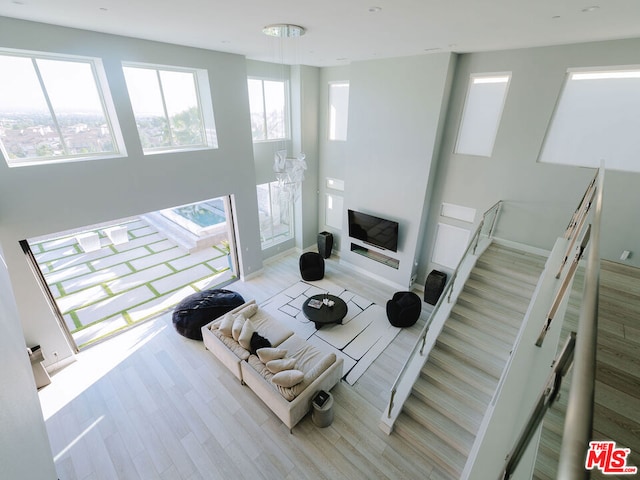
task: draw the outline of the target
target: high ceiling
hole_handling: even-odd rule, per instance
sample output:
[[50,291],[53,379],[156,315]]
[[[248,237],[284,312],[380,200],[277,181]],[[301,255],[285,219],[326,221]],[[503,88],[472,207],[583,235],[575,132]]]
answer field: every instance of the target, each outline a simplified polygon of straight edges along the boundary
[[[11,17],[246,55],[250,59],[321,66],[344,65],[352,61],[423,54],[434,51],[472,52],[575,43],[588,41],[640,37],[640,0],[328,0],[312,2],[308,0],[225,0],[0,0],[0,16]],[[261,33],[262,27],[275,23],[290,23],[304,26],[308,31],[302,38],[282,41],[269,39]]]

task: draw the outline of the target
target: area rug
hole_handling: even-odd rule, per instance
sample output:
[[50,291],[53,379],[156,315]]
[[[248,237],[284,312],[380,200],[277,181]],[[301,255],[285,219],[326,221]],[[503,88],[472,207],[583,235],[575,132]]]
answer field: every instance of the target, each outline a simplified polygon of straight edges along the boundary
[[[325,279],[316,282],[299,281],[265,302],[261,307],[289,327],[298,335],[306,339],[311,344],[325,351],[333,352],[344,360],[344,380],[352,386],[387,346],[393,341],[400,329],[390,325],[387,319],[385,309],[381,306]],[[327,293],[340,297],[347,303],[348,312],[341,325],[327,325],[316,331],[315,324],[307,319],[302,310],[303,304],[310,296]]]

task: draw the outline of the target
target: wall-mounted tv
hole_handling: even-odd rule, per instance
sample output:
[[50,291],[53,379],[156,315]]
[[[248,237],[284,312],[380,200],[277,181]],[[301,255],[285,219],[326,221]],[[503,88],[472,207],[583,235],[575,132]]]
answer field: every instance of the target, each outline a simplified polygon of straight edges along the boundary
[[392,221],[349,209],[348,212],[348,222],[349,236],[380,248],[396,252],[398,244],[398,222]]

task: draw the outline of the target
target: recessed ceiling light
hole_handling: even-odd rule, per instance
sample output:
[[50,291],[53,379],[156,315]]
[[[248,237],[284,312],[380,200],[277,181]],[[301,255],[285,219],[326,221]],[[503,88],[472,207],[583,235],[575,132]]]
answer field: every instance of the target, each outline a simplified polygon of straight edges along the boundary
[[562,17],[559,15],[555,15],[550,18],[554,19],[558,19]]
[[598,10],[600,7],[596,5],[588,7],[582,9],[582,12],[585,13],[592,12]]
[[371,6],[373,7],[369,7],[368,10],[369,13],[376,13],[381,11],[382,9],[381,7],[377,6]]
[[273,24],[265,26],[262,30],[263,33],[269,36],[277,37],[282,38],[286,38],[299,37],[305,34],[306,30],[304,27],[296,25],[288,24]]

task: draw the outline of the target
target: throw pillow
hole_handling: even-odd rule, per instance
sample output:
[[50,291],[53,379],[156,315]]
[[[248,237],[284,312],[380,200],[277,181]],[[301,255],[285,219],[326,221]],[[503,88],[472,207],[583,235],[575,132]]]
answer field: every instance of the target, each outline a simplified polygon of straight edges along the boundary
[[240,345],[246,350],[250,350],[250,345],[251,339],[255,330],[255,328],[250,320],[246,320],[243,325],[241,332],[237,340]]
[[243,315],[246,317],[244,318],[249,318],[253,316],[257,311],[258,310],[258,306],[254,303],[251,304],[241,309],[238,313]]
[[288,350],[276,348],[262,348],[257,350],[257,354],[261,362],[266,363],[271,360],[280,359],[284,358]]
[[227,313],[223,318],[220,323],[218,327],[220,332],[227,337],[232,337],[232,329],[235,318],[231,313]]
[[268,361],[266,364],[267,369],[272,373],[276,374],[276,373],[287,370],[291,370],[295,368],[296,362],[294,358],[282,358],[284,359],[279,359]]
[[271,380],[274,384],[282,387],[289,388],[294,386],[301,382],[304,378],[304,373],[299,370],[286,370],[275,374]]
[[246,318],[242,314],[238,314],[236,317],[232,327],[232,338],[237,341],[239,337],[245,322],[246,322]]
[[251,338],[250,345],[250,353],[255,355],[258,349],[267,348],[271,348],[271,343],[267,338],[263,337],[256,332],[254,332]]

